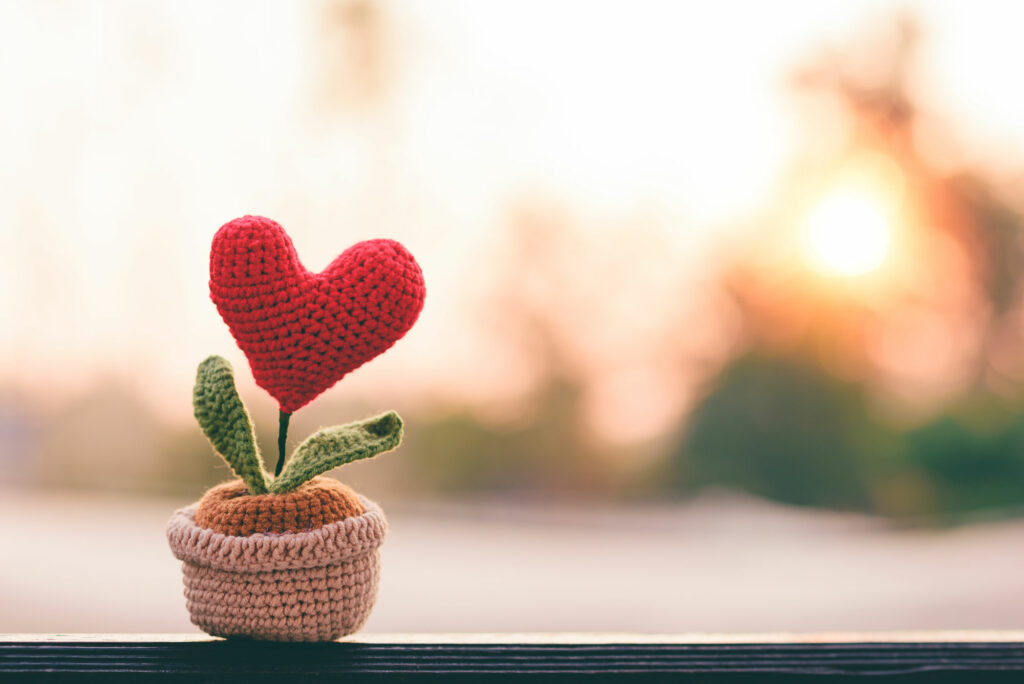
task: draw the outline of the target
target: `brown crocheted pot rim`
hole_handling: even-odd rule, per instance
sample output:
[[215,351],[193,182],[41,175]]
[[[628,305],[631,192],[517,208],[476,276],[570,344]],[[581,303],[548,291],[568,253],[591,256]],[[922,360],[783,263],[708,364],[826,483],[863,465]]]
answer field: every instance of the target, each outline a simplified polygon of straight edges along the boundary
[[366,510],[362,515],[351,517],[309,531],[277,533],[259,533],[247,536],[230,536],[196,525],[195,520],[196,502],[175,512],[168,523],[167,538],[175,557],[182,561],[228,571],[241,572],[321,567],[367,554],[380,546],[387,532],[387,523],[382,511],[376,503],[357,494]]

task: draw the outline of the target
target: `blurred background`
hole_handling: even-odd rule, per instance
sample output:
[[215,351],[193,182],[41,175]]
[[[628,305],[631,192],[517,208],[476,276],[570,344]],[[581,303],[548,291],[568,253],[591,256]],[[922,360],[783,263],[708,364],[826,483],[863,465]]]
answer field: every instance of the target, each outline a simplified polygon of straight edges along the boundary
[[401,450],[334,473],[384,506],[393,524],[372,631],[774,631],[1024,628],[1024,259],[1024,44],[1018,39],[1024,8],[1013,2],[778,1],[721,3],[325,0],[306,2],[3,2],[0,8],[0,540],[0,631],[190,631],[178,568],[162,535],[169,514],[229,475],[191,418],[191,387],[197,362],[213,352],[231,359],[266,453],[274,454],[276,403],[253,383],[244,360],[208,297],[208,249],[218,226],[245,213],[268,215],[288,229],[306,266],[317,271],[355,241],[388,236],[402,241],[423,265],[429,294],[419,322],[392,350],[353,373],[292,419],[291,445],[318,428],[396,408],[408,422]]

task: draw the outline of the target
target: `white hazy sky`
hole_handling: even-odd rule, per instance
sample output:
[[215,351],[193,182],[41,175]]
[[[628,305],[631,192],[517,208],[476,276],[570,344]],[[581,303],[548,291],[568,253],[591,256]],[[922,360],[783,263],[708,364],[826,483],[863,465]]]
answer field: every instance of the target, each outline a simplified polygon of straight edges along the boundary
[[[374,107],[324,111],[318,89],[325,76],[319,46],[322,4],[286,2],[2,2],[0,13],[0,384],[42,381],[49,394],[76,392],[100,374],[121,373],[160,394],[187,395],[196,362],[211,352],[242,360],[206,293],[209,239],[220,224],[246,212],[272,216],[289,230],[306,265],[317,270],[356,240],[384,236],[400,239],[417,255],[427,276],[428,298],[421,323],[391,353],[345,381],[354,393],[450,385],[452,377],[491,377],[489,348],[465,323],[479,284],[479,259],[495,258],[495,242],[511,204],[535,196],[565,207],[595,242],[610,228],[648,215],[666,232],[669,248],[638,268],[692,272],[696,280],[722,229],[765,201],[799,138],[783,83],[792,66],[825,44],[840,44],[906,6],[921,18],[925,40],[914,89],[925,104],[943,113],[967,162],[982,160],[1008,174],[1024,169],[1024,88],[1018,87],[1024,44],[1019,38],[1024,6],[1016,2],[730,1],[713,3],[472,1],[382,3],[392,85]],[[653,290],[638,297],[679,296]]]

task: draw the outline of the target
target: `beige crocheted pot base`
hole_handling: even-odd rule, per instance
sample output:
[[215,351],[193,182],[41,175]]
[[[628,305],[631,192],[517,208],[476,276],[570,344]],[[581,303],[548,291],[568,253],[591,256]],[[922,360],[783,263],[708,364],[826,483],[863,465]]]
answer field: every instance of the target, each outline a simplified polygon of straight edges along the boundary
[[167,536],[174,555],[183,562],[185,595],[192,622],[210,635],[226,637],[234,636],[277,641],[328,641],[355,632],[365,623],[376,599],[379,576],[379,549],[388,527],[379,505],[360,496],[366,512],[306,532],[229,536],[195,525],[196,503],[174,513],[168,525]]

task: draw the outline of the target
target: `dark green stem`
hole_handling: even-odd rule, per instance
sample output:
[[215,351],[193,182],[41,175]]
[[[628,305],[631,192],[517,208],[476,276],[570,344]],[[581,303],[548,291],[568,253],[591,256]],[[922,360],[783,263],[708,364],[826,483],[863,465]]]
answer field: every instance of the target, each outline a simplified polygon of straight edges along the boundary
[[279,456],[275,470],[275,477],[279,476],[283,468],[285,461],[285,446],[288,428],[291,414],[282,411],[279,411],[279,423],[278,446]]

